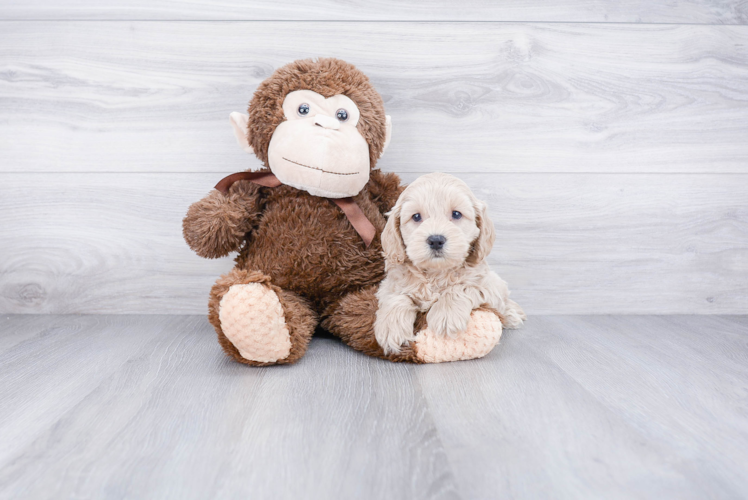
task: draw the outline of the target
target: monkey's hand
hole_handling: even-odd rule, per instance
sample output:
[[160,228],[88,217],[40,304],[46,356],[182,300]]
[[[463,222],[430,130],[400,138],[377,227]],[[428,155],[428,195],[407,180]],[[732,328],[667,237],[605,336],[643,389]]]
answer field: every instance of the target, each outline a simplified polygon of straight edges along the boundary
[[383,214],[392,210],[399,196],[405,188],[401,184],[400,177],[393,173],[384,173],[376,169],[371,172],[369,182],[367,185],[368,190],[374,202]]
[[201,200],[191,205],[183,221],[183,236],[190,248],[203,258],[216,258],[225,256],[238,249],[245,236],[252,228],[259,218],[259,186],[247,181],[240,181],[233,184],[227,194],[214,190]]

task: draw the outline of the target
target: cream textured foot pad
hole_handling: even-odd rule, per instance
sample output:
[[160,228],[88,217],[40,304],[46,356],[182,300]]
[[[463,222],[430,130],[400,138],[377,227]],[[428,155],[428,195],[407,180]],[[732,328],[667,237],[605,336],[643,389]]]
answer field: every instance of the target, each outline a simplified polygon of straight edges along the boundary
[[502,332],[502,325],[496,314],[488,311],[476,310],[472,314],[466,330],[452,337],[437,335],[427,328],[418,332],[415,341],[416,354],[419,359],[427,363],[433,363],[473,359],[482,357],[489,353],[498,343]]
[[291,347],[290,335],[286,324],[282,306],[275,292],[269,288],[259,283],[232,285],[219,304],[219,318],[223,333],[238,350],[243,358],[259,362],[275,362],[285,358],[289,355]]

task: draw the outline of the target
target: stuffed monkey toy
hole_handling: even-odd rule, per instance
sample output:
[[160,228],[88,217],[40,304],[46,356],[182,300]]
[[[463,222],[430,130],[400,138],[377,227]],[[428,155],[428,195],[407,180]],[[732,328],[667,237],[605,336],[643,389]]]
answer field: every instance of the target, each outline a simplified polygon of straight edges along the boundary
[[231,113],[230,121],[241,148],[255,155],[265,164],[260,171],[235,173],[223,179],[205,198],[191,205],[183,222],[183,238],[200,257],[217,258],[238,251],[235,268],[218,279],[209,295],[209,319],[225,352],[241,363],[258,366],[293,363],[302,357],[317,326],[327,329],[356,350],[393,361],[430,362],[479,357],[493,348],[498,318],[471,325],[455,345],[455,339],[431,336],[422,317],[416,323],[417,338],[398,352],[385,355],[375,339],[373,327],[377,309],[376,286],[385,276],[380,236],[386,221],[384,215],[394,206],[401,191],[399,176],[375,169],[391,138],[391,121],[384,111],[383,101],[364,74],[345,61],[329,58],[297,61],[280,68],[259,85],[249,105],[248,114]]

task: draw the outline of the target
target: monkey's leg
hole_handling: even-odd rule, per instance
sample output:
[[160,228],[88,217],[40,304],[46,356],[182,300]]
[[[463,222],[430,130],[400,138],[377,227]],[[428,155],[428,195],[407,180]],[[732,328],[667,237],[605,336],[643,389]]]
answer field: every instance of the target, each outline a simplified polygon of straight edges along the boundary
[[411,343],[403,346],[399,353],[385,356],[381,346],[377,343],[374,332],[374,323],[378,306],[378,301],[376,296],[377,286],[372,286],[358,292],[354,292],[345,296],[326,311],[325,318],[320,325],[338,337],[349,346],[367,355],[381,358],[396,362],[405,361],[418,363],[423,362],[418,359]]
[[417,363],[432,363],[473,359],[485,356],[498,344],[502,331],[501,321],[496,311],[486,308],[479,308],[473,311],[466,330],[452,337],[437,335],[428,329],[425,314],[420,314],[414,326],[416,332],[416,340],[402,347],[400,353],[385,356],[375,337],[373,327],[378,306],[376,295],[377,287],[370,287],[359,292],[351,293],[339,301],[322,323],[322,327],[339,337],[347,344],[357,350],[369,355],[393,361],[405,361]]
[[258,271],[234,270],[218,279],[211,291],[209,305],[209,320],[217,332],[219,341],[225,352],[239,362],[256,366],[293,363],[304,355],[318,320],[316,313],[312,310],[306,300],[296,294],[273,285],[269,277]]
[[502,332],[502,325],[498,313],[491,309],[482,307],[472,311],[466,330],[457,334],[452,337],[436,334],[429,329],[427,324],[423,324],[418,330],[414,343],[417,355],[423,363],[433,363],[481,358],[489,353],[499,342]]

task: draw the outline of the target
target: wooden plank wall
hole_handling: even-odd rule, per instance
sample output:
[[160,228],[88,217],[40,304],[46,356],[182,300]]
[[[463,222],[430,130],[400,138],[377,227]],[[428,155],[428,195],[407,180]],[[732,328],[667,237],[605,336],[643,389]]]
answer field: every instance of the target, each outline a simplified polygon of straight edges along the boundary
[[280,65],[301,57],[336,56],[357,64],[374,81],[394,122],[393,141],[379,165],[409,181],[428,171],[446,171],[464,178],[489,205],[499,236],[491,261],[529,313],[748,313],[748,1],[708,2],[566,0],[489,2],[377,2],[314,0],[297,7],[288,1],[204,2],[156,1],[105,2],[33,0],[0,4],[0,313],[205,313],[208,290],[217,276],[231,267],[231,259],[201,260],[181,240],[181,216],[224,175],[258,164],[237,148],[226,120],[231,111],[243,109],[257,85]]

